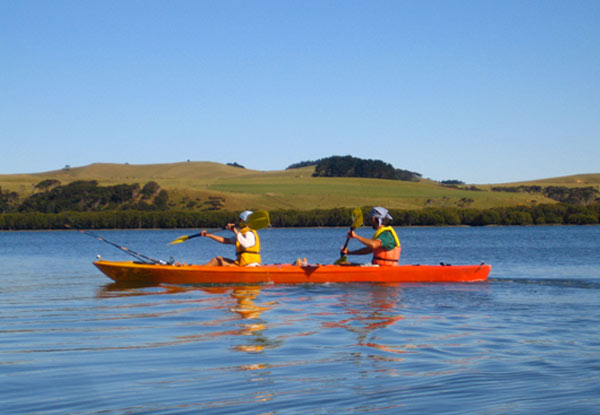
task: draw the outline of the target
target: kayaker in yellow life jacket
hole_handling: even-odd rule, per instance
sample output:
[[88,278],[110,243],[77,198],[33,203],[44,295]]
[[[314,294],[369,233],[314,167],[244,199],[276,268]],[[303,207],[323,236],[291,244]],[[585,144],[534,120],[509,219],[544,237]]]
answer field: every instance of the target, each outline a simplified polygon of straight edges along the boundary
[[393,218],[388,214],[388,210],[382,207],[374,207],[370,213],[371,221],[373,229],[375,229],[375,233],[371,239],[362,237],[352,230],[348,232],[348,237],[356,239],[366,246],[365,247],[354,251],[350,251],[346,248],[342,248],[343,255],[356,255],[373,254],[372,264],[383,266],[396,266],[400,257],[401,251],[401,244],[395,231],[391,226],[387,226],[387,222]]
[[204,236],[221,243],[235,245],[236,249],[236,260],[219,256],[213,258],[204,265],[209,266],[255,266],[260,265],[261,261],[260,252],[260,241],[257,232],[244,224],[253,212],[247,210],[240,213],[240,229],[238,230],[234,223],[228,223],[226,229],[233,232],[234,236],[230,238],[226,238],[221,236],[208,233],[204,230],[200,233]]

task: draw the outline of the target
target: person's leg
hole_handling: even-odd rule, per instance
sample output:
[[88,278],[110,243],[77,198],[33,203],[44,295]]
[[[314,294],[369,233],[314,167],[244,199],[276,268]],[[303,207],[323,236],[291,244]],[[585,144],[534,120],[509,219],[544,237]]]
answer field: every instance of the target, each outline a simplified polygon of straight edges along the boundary
[[229,259],[230,258],[219,257],[221,260],[221,266],[238,266],[238,265],[235,260]]
[[207,266],[221,266],[221,257],[214,257],[206,263],[202,265]]
[[227,258],[222,257],[218,256],[220,257],[215,257],[203,265],[206,266],[237,266],[237,265],[234,260]]

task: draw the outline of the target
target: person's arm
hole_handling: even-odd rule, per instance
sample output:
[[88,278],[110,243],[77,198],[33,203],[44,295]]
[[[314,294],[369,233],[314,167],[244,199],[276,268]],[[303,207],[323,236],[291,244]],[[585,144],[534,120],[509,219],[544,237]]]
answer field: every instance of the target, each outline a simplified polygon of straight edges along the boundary
[[373,251],[381,246],[381,241],[377,239],[373,240],[374,239],[366,238],[362,237],[352,230],[348,232],[348,237],[356,239],[364,245],[365,247],[354,251],[350,251],[346,248],[341,250],[342,254],[347,255],[360,255],[369,254],[373,252]]
[[237,240],[244,249],[248,249],[256,244],[256,240],[255,236],[253,232],[249,231],[245,233],[237,232],[236,235]]
[[353,230],[348,232],[348,236],[357,240],[362,243],[365,247],[370,249],[368,253],[369,253],[378,248],[381,247],[382,242],[378,239],[372,239],[363,237],[359,235],[354,231]]
[[208,233],[204,230],[201,232],[202,236],[212,239],[220,243],[227,244],[235,244],[235,238],[226,238],[222,236],[212,234]]
[[347,255],[360,255],[369,254],[373,252],[373,249],[369,247],[364,247],[362,248],[357,250],[351,251],[346,248],[341,250],[342,254]]

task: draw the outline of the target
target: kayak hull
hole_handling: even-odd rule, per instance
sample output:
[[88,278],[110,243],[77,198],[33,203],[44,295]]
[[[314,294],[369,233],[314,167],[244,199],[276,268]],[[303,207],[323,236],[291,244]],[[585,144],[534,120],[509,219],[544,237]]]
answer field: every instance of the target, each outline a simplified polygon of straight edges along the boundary
[[421,282],[433,283],[438,282],[446,283],[453,282],[478,282],[487,280],[492,267],[486,264],[474,265],[402,265],[391,267],[338,265],[315,265],[301,266],[286,264],[263,265],[256,267],[212,267],[200,265],[170,265],[150,264],[128,261],[118,262],[99,260],[93,263],[100,271],[117,283],[132,283],[155,284],[163,283],[178,284],[292,284],[315,283],[352,283],[361,282],[384,283]]

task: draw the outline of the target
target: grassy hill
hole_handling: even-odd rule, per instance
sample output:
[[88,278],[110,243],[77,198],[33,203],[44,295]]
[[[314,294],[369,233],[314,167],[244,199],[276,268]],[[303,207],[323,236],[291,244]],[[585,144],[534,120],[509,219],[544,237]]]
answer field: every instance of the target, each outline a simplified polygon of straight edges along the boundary
[[556,203],[540,194],[525,193],[494,192],[489,190],[495,186],[513,186],[528,185],[582,187],[592,186],[600,190],[600,174],[588,174],[514,183],[491,185],[475,185],[482,191],[466,190],[472,186],[447,187],[432,181],[408,182],[376,179],[311,177],[315,167],[306,167],[288,170],[263,172],[210,162],[184,162],[180,163],[140,165],[97,163],[92,165],[33,174],[0,175],[0,186],[3,191],[17,191],[21,199],[34,192],[35,185],[46,179],[59,180],[63,185],[78,180],[97,180],[100,185],[130,184],[135,183],[142,185],[153,180],[169,192],[169,207],[176,209],[200,209],[211,196],[220,198],[225,209],[238,210],[247,208],[260,209],[306,209],[382,205],[389,208],[406,209],[417,209],[425,207],[462,207],[485,208],[500,206],[531,205],[537,203]]
[[530,185],[553,186],[560,186],[581,187],[592,186],[598,188],[600,185],[600,174],[581,174],[577,175],[573,175],[553,178],[542,179],[534,181],[527,181],[505,184],[503,185]]

